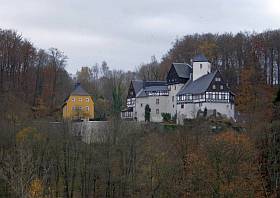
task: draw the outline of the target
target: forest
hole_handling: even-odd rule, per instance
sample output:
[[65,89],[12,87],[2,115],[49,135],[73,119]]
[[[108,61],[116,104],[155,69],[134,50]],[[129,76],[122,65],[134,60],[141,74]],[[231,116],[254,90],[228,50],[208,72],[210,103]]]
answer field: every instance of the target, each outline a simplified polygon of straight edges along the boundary
[[[280,30],[268,30],[260,33],[248,32],[214,34],[210,33],[187,35],[174,41],[170,50],[159,61],[153,55],[150,62],[140,64],[135,71],[114,70],[106,61],[83,67],[73,76],[66,71],[67,56],[57,48],[39,49],[14,30],[0,30],[0,159],[0,197],[64,197],[68,198],[77,197],[280,197],[280,93],[279,89],[280,77]],[[162,124],[125,122],[119,119],[120,111],[124,107],[129,83],[132,79],[155,80],[163,80],[172,62],[189,62],[198,53],[203,53],[208,57],[214,68],[219,69],[236,96],[237,122],[233,123],[226,120],[198,119],[186,122],[184,126],[171,126]],[[61,121],[61,105],[74,87],[75,82],[79,82],[93,97],[96,108],[96,119],[109,121],[108,131],[104,131],[104,137],[102,141],[89,144],[84,143],[73,131],[72,122]],[[60,124],[49,124],[59,120]],[[213,130],[214,126],[220,130]]]

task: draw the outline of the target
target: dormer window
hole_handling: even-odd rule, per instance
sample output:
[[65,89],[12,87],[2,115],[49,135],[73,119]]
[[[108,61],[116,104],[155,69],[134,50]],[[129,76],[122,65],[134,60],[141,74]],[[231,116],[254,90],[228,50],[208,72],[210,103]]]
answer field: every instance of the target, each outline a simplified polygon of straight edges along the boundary
[[215,80],[216,82],[220,82],[221,80],[221,78],[220,77],[216,77]]

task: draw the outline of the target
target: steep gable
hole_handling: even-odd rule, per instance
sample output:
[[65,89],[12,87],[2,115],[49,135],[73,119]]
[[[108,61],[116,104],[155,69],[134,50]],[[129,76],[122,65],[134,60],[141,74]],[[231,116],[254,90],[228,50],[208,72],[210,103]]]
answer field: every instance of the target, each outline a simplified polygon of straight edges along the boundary
[[131,81],[128,91],[127,98],[134,98],[136,95],[133,85],[133,84]]
[[172,84],[185,83],[190,79],[190,76],[192,72],[192,70],[191,66],[185,63],[173,63],[167,75],[166,79],[168,84]]
[[222,77],[221,73],[218,71],[216,71],[216,73],[209,86],[208,87],[207,91],[212,92],[229,92],[230,90],[225,82]]
[[[207,91],[211,92],[215,92],[219,91],[222,92],[226,92],[230,91],[228,87],[224,81],[219,71],[217,69],[216,71],[205,75],[201,77],[194,81],[190,81],[184,85],[182,89],[179,91],[177,95],[188,94],[199,94]],[[213,86],[214,84],[214,88]]]

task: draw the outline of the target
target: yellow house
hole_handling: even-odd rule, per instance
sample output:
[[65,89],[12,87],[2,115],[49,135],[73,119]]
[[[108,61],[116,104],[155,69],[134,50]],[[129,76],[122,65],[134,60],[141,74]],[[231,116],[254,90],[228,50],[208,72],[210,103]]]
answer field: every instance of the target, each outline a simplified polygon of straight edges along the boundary
[[66,100],[63,106],[63,118],[66,119],[84,119],[88,120],[94,118],[94,103],[89,93],[88,93],[83,89],[79,83],[77,83],[75,88],[74,90]]

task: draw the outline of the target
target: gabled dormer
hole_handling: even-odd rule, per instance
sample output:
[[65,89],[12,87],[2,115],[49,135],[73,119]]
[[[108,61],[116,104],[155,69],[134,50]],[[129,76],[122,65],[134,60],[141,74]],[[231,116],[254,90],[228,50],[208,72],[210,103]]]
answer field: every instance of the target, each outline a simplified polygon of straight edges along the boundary
[[134,89],[132,81],[131,81],[128,91],[127,98],[135,98],[136,94]]
[[185,84],[191,77],[192,72],[192,68],[189,64],[185,63],[173,63],[167,75],[166,80],[168,84],[168,85],[179,84]]
[[135,98],[136,96],[143,87],[144,85],[144,81],[140,80],[132,80],[129,87],[128,92],[127,98]]
[[223,79],[221,74],[218,70],[214,72],[215,74],[209,86],[208,87],[207,91],[210,92],[230,92],[230,90],[226,83]]

